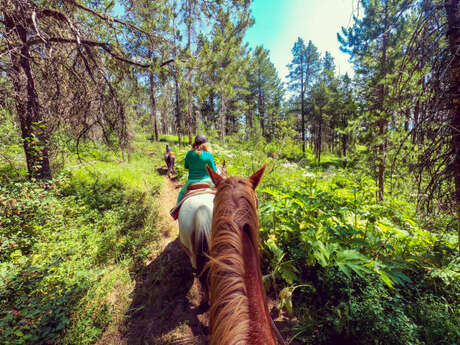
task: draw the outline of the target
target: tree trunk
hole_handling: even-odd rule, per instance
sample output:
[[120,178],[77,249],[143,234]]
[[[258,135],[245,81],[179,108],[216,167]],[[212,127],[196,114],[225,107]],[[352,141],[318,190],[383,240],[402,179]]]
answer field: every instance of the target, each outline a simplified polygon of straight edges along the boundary
[[[382,118],[378,122],[378,127],[380,138],[382,142],[378,146],[378,197],[380,201],[384,201],[384,184],[385,180],[386,158],[386,128],[388,124],[385,113],[385,95],[386,91],[385,86],[383,83],[380,86],[380,91],[378,109],[380,112],[379,116]],[[388,35],[388,0],[385,3],[384,25],[383,29],[385,30],[383,34],[382,48],[381,75],[381,79],[385,78],[386,74],[386,55]]]
[[[46,124],[40,110],[39,100],[30,64],[31,59],[28,45],[27,44],[27,30],[20,24],[15,22],[7,13],[3,13],[5,28],[8,33],[7,40],[7,44],[10,55],[13,71],[9,75],[13,85],[16,110],[20,123],[24,150],[26,158],[28,173],[30,178],[45,179],[50,179],[52,178],[48,154],[48,137],[46,133]],[[26,15],[22,13],[19,13],[20,18]]]
[[384,136],[386,132],[386,120],[381,120],[378,125],[379,129],[379,134],[382,138],[383,142],[378,146],[378,184],[379,190],[378,192],[379,200],[382,201],[384,200],[384,179],[386,167],[385,161],[386,155],[386,148]]
[[342,151],[343,157],[346,157],[347,149],[347,136],[346,134],[342,134],[341,136],[342,142]]
[[[193,126],[192,122],[193,114],[192,89],[192,69],[189,65],[187,76],[188,85],[187,86],[188,101],[187,118],[187,127],[189,141],[190,145],[192,142]],[[188,2],[188,8],[187,35],[188,39],[187,46],[188,52],[191,57],[191,29],[192,17],[191,19],[192,13],[192,1],[190,0]]]
[[247,128],[252,129],[253,127],[253,111],[252,107],[249,107],[248,111],[246,113],[246,124]]
[[452,146],[454,154],[452,168],[454,172],[455,194],[455,198],[458,226],[458,245],[460,250],[460,57],[459,53],[460,45],[460,0],[445,0],[445,6],[448,22],[448,33],[449,49],[452,56],[451,62],[449,66],[450,71],[450,104],[452,136]]
[[193,129],[193,120],[192,122],[193,116],[193,104],[192,100],[191,79],[191,73],[189,70],[188,75],[188,79],[189,83],[188,88],[188,102],[187,117],[187,121],[188,133],[189,143],[192,143]]
[[259,120],[262,131],[262,136],[266,137],[265,136],[266,134],[265,131],[265,110],[263,98],[263,92],[261,86],[260,87],[261,81],[261,73],[259,69],[258,74],[258,79],[259,83],[258,90],[258,104]]
[[322,145],[322,109],[319,109],[319,121],[317,139],[317,153],[316,153],[318,164],[320,164],[321,155]]
[[219,113],[220,133],[220,138],[223,143],[225,141],[226,127],[226,111],[227,105],[226,103],[227,101],[224,95],[221,95],[221,99]]
[[[165,134],[169,134],[169,130],[168,119],[169,116],[168,107],[169,102],[165,101],[167,100],[162,99],[162,102],[160,103],[161,111],[161,119],[162,133]],[[163,89],[162,92],[165,92],[165,89]],[[168,94],[170,94],[169,91]]]
[[180,148],[182,144],[182,138],[181,121],[181,117],[179,99],[179,89],[177,72],[176,70],[175,77],[175,96],[176,116],[176,126],[178,138],[178,144]]
[[159,136],[158,125],[156,109],[155,93],[154,76],[152,71],[149,71],[150,90],[151,108],[151,121],[154,128],[154,137],[155,141],[159,141]]
[[[175,90],[176,122],[176,127],[178,138],[178,144],[180,148],[182,144],[182,138],[181,119],[180,106],[179,99],[180,95],[178,79],[179,78],[178,71],[178,67],[176,63],[175,65],[174,78],[175,86]],[[176,58],[178,54],[177,54],[176,31],[176,26],[175,17],[173,17],[173,25],[174,47],[174,58]]]
[[[301,82],[301,129],[302,143],[302,147],[303,157],[305,154],[305,111],[304,102],[305,104],[304,95],[304,88],[303,77],[302,75]],[[301,64],[302,68],[304,67]]]

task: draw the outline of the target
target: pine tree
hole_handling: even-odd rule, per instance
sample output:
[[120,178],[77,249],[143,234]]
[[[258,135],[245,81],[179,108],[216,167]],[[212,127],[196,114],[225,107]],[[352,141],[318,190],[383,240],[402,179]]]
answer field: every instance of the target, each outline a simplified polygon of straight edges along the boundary
[[137,23],[145,32],[152,32],[161,33],[161,37],[153,38],[142,37],[136,36],[131,39],[127,37],[125,45],[129,48],[132,54],[147,61],[150,60],[153,66],[146,71],[140,68],[135,78],[141,79],[147,77],[149,85],[150,111],[150,123],[153,128],[154,140],[159,141],[159,123],[157,113],[157,103],[156,98],[158,86],[160,69],[158,68],[161,63],[168,60],[169,56],[165,52],[169,53],[172,47],[167,37],[171,36],[172,27],[169,18],[171,14],[168,8],[168,1],[166,0],[152,2],[145,0],[124,0],[120,3],[125,7],[131,9],[123,16],[132,23]]
[[[122,80],[128,73],[129,65],[145,69],[153,66],[147,62],[139,62],[129,56],[129,50],[119,42],[116,32],[124,32],[128,37],[141,36],[153,38],[155,34],[147,32],[131,23],[109,17],[99,10],[100,4],[92,4],[90,8],[74,1],[58,2],[40,2],[28,0],[5,0],[0,3],[0,33],[4,39],[10,59],[7,63],[2,59],[0,68],[7,73],[13,87],[17,115],[19,119],[28,171],[31,178],[46,179],[51,178],[51,169],[49,159],[49,146],[52,134],[59,128],[63,129],[67,124],[72,123],[66,130],[75,136],[77,145],[95,127],[99,127],[106,143],[112,143],[111,133],[115,133],[120,147],[124,150],[128,144],[127,122],[124,103],[119,93],[118,80]],[[62,92],[65,88],[66,97],[62,97]]]
[[230,14],[231,7],[221,8],[217,16],[216,22],[211,33],[212,40],[208,41],[202,38],[203,42],[199,58],[201,62],[201,78],[208,78],[212,85],[211,86],[219,99],[218,112],[218,126],[221,140],[224,141],[227,133],[227,113],[234,97],[238,95],[238,89],[243,89],[247,88],[247,81],[245,77],[244,69],[248,62],[248,58],[245,49],[242,45],[242,38],[248,26],[253,23],[249,16],[249,9],[245,5],[240,8],[239,17],[235,20],[233,15]]
[[304,41],[299,37],[292,50],[293,59],[289,66],[290,73],[288,74],[290,90],[299,92],[301,107],[300,111],[301,113],[301,125],[302,147],[303,154],[305,151],[305,126],[306,104],[306,97],[310,87],[316,78],[320,68],[320,58],[316,47],[310,40],[306,48]]
[[261,45],[255,48],[253,57],[254,61],[253,78],[250,79],[250,88],[255,96],[257,106],[257,110],[260,126],[262,130],[262,135],[270,139],[272,138],[276,121],[279,117],[281,110],[281,102],[284,93],[281,80],[279,78],[275,67],[269,58],[269,51],[264,49]]
[[367,90],[366,99],[368,108],[372,118],[371,122],[368,128],[369,136],[374,141],[370,145],[374,153],[374,160],[376,164],[378,187],[378,200],[384,200],[384,192],[388,138],[387,130],[393,113],[390,106],[389,91],[391,86],[389,75],[397,58],[401,56],[401,49],[397,48],[405,32],[403,28],[406,22],[399,15],[406,9],[407,3],[395,0],[373,0],[360,2],[365,15],[360,19],[355,17],[353,27],[346,29],[342,28],[343,35],[338,34],[338,38],[344,52],[350,53],[358,74],[363,82],[363,87]]
[[448,168],[453,172],[455,188],[455,199],[458,227],[459,243],[458,245],[460,249],[460,57],[458,53],[460,48],[460,1],[456,0],[445,0],[445,8],[447,16],[448,32],[448,40],[451,59],[449,68],[450,78],[450,113],[451,119],[450,123],[453,131],[452,142],[453,160]]

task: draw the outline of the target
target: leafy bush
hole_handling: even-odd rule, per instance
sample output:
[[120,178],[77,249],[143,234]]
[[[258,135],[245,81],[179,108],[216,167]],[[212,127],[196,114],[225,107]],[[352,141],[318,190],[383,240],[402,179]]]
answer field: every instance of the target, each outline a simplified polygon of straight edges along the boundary
[[0,184],[0,201],[2,208],[0,221],[0,344],[60,343],[75,344],[89,344],[96,341],[116,311],[109,298],[110,294],[120,288],[117,284],[123,280],[128,287],[131,281],[129,272],[135,268],[135,264],[150,254],[146,247],[156,235],[156,197],[163,179],[155,173],[154,166],[143,154],[129,164],[97,163],[85,166],[75,166],[60,174],[49,184],[30,182],[13,182]]

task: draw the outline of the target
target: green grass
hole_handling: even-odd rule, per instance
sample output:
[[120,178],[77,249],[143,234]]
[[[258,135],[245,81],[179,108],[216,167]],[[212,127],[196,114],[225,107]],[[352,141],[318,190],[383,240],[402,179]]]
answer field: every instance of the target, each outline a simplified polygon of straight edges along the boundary
[[[171,135],[161,134],[160,137],[160,142],[166,142],[174,144],[178,144],[179,143],[179,139],[177,135]],[[189,144],[189,140],[188,136],[182,136],[181,140],[183,145],[187,145]]]

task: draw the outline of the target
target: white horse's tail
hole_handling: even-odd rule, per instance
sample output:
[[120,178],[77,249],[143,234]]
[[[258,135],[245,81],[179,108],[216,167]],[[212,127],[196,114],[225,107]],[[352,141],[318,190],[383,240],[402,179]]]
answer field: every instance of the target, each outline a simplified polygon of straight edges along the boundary
[[209,253],[208,249],[208,245],[211,238],[212,210],[208,205],[201,205],[197,210],[194,217],[194,236],[193,243],[196,262],[196,267],[199,280],[204,293],[204,301],[208,301],[208,277],[207,272],[204,268],[208,260],[207,255]]
[[212,210],[206,205],[201,205],[196,211],[194,218],[194,241],[193,245],[194,247],[194,251],[197,255],[201,255],[208,252],[208,244],[210,240],[211,236],[212,214]]

